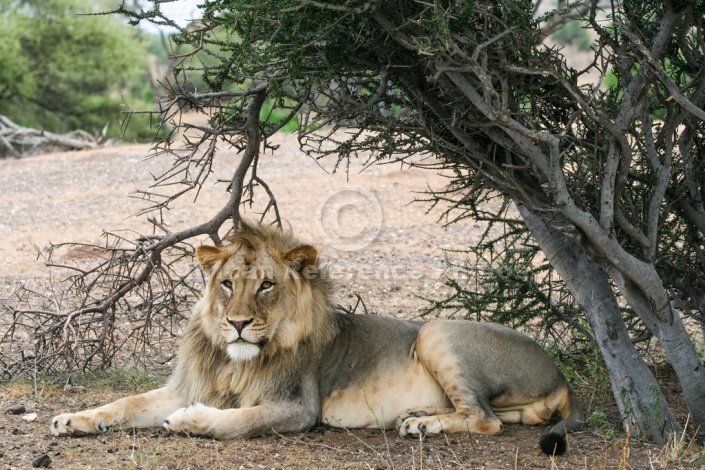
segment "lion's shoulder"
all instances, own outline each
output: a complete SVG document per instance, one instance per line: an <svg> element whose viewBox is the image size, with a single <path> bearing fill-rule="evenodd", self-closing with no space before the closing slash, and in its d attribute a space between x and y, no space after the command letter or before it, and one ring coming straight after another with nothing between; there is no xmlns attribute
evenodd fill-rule
<svg viewBox="0 0 705 470"><path fill-rule="evenodd" d="M362 384L372 371L383 369L385 364L402 364L408 361L412 353L422 323L410 322L381 316L334 313L333 318L336 329L335 340L331 342L319 365L319 378L321 385L321 393L325 395L336 389L344 388L352 384Z"/></svg>

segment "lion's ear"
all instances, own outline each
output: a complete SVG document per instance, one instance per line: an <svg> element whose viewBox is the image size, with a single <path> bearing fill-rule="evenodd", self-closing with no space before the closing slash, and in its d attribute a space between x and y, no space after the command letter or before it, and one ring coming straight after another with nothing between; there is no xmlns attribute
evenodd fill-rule
<svg viewBox="0 0 705 470"><path fill-rule="evenodd" d="M210 246L199 246L196 250L196 256L201 266L205 273L210 275L215 265L220 261L225 260L228 256L227 250L221 248Z"/></svg>
<svg viewBox="0 0 705 470"><path fill-rule="evenodd" d="M288 252L284 258L294 270L300 273L308 266L315 266L317 262L317 251L313 246L307 245L302 245Z"/></svg>

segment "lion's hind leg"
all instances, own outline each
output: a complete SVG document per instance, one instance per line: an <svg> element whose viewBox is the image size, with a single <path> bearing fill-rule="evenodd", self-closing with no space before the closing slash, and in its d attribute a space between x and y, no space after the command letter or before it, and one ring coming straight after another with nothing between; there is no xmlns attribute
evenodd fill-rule
<svg viewBox="0 0 705 470"><path fill-rule="evenodd" d="M440 385L444 390L454 408L423 407L411 409L401 415L397 421L400 436L417 436L432 435L442 433L470 432L482 434L495 434L501 432L502 422L494 413L489 403L484 399L482 394L476 393L471 384L463 380L460 376L461 371L455 367L454 361L444 355L445 359L437 360L439 356L435 356L427 365ZM420 360L424 361L420 354Z"/></svg>
<svg viewBox="0 0 705 470"><path fill-rule="evenodd" d="M546 424L553 414L554 410L547 406L546 399L542 399L529 403L515 406L499 407L493 407L494 412L503 423L510 424L516 424L533 425Z"/></svg>
<svg viewBox="0 0 705 470"><path fill-rule="evenodd" d="M466 407L457 412L453 409L445 409L450 413L426 415L419 413L413 414L403 419L404 415L400 418L401 422L398 422L400 437L433 435L441 433L471 432L482 434L496 434L501 431L502 424L498 418L492 414L488 414L479 409L472 410Z"/></svg>
<svg viewBox="0 0 705 470"><path fill-rule="evenodd" d="M436 407L430 406L432 407L421 407L409 409L404 412L397 418L395 428L398 430L400 430L403 424L403 422L409 418L417 418L421 417L442 415L447 414L451 414L455 412L455 408L442 408Z"/></svg>
<svg viewBox="0 0 705 470"><path fill-rule="evenodd" d="M430 322L421 328L415 347L415 352L418 358L442 388L453 407L452 409L438 409L426 408L412 409L410 415L401 421L399 426L400 436L413 435L428 435L441 433L470 432L484 434L495 434L501 431L502 423L493 411L480 381L468 376L466 362L452 341L448 341L451 325L443 322Z"/></svg>

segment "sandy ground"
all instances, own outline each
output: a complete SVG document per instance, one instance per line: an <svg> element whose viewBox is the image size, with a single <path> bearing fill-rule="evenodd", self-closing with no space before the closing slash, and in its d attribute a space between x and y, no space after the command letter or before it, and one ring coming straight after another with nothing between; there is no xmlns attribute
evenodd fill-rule
<svg viewBox="0 0 705 470"><path fill-rule="evenodd" d="M279 137L283 147L275 154L262 157L258 174L272 187L284 220L300 238L317 246L334 278L338 280L341 292L358 292L369 297L369 308L392 315L411 316L428 305L416 295L432 295L441 284L446 269L444 249L459 249L477 241L479 226L456 225L446 229L435 223L442 212L437 209L430 212L428 203L412 201L428 188L442 189L447 180L434 172L391 165L370 167L363 172L361 163L353 167L348 175L341 171L332 174L332 162L321 162L327 169L299 152L292 136ZM145 160L147 146L125 146L80 153L66 153L0 161L0 271L3 283L2 291L45 274L42 261L37 261L37 249L45 250L53 243L70 241L100 244L103 231L118 230L151 231L146 217L131 217L148 204L129 195L152 184L152 176L166 170L170 162L164 159ZM210 219L228 198L223 185L205 185L196 203L188 194L164 216L170 230L179 230ZM227 177L239 157L233 153L224 151L219 156L212 181ZM256 214L245 212L252 219Z"/></svg>

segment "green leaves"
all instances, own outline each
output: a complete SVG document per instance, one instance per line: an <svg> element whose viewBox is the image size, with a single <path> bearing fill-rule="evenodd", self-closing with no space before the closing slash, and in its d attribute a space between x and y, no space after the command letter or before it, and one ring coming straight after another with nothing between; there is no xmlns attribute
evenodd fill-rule
<svg viewBox="0 0 705 470"><path fill-rule="evenodd" d="M236 91L266 83L271 111L261 118L265 132L276 129L277 115L287 118L293 110L297 112L301 145L314 157L332 156L344 168L348 159L364 154L369 161L424 156L437 157L438 167L457 170L457 205L471 203L477 187L489 187L540 213L560 230L579 235L590 253L604 254L603 240L617 240L618 254L657 263L666 286L694 312L702 295L702 229L691 229L702 224L703 124L691 117L684 102L702 110L702 1L668 3L637 0L609 3L579 2L540 16L528 0L496 0L416 2L403 0L327 2L315 0L206 0L203 20L177 38L210 56L199 71L210 91ZM224 134L240 132L246 119L247 94L239 94L217 102L204 100L203 109L228 109ZM567 39L585 37L583 27L591 29L584 62L569 64L568 50L546 46L543 39L563 26ZM546 304L528 278L508 278L535 300L527 312ZM497 292L504 295L512 283L503 282ZM684 13L674 17L673 8Z"/></svg>
<svg viewBox="0 0 705 470"><path fill-rule="evenodd" d="M120 104L123 96L129 93L136 82L146 83L147 65L145 50L134 29L123 24L118 18L109 16L86 16L82 14L90 11L90 3L73 0L50 0L45 2L3 2L4 13L0 19L1 30L8 33L0 46L0 108L13 120L22 125L58 132L66 132L80 128L92 132L102 129L106 123L111 123L112 136L119 135Z"/></svg>

